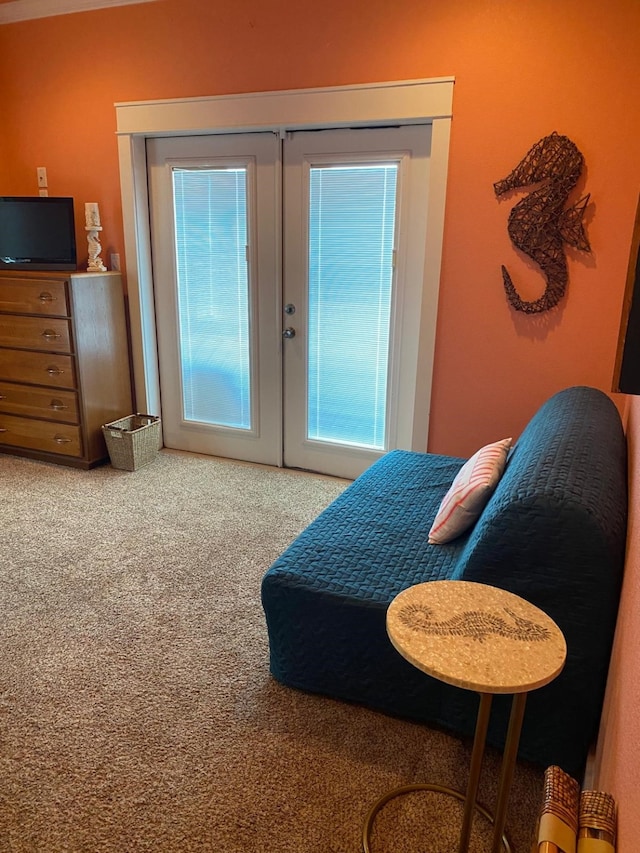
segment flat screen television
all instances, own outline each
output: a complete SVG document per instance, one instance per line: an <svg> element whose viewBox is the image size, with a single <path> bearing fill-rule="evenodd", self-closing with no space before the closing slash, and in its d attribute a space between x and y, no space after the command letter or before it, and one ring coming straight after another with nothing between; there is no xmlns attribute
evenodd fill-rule
<svg viewBox="0 0 640 853"><path fill-rule="evenodd" d="M18 197L0 196L0 270L76 270L77 263L73 199L69 197Z"/></svg>

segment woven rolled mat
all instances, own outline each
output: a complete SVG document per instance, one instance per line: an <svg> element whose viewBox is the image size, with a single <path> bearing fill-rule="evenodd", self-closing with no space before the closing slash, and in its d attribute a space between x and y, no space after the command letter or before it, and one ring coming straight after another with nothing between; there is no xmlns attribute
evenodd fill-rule
<svg viewBox="0 0 640 853"><path fill-rule="evenodd" d="M616 831L616 805L612 796L604 792L585 790L580 797L578 842L577 847L577 853L615 853Z"/></svg>
<svg viewBox="0 0 640 853"><path fill-rule="evenodd" d="M543 798L538 825L538 834L537 853L577 853L577 842L580 789L579 783L556 765L546 768L544 779Z"/></svg>

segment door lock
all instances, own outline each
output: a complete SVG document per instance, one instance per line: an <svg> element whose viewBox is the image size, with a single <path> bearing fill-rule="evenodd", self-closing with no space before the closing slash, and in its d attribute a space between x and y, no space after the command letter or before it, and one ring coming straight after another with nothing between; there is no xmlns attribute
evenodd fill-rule
<svg viewBox="0 0 640 853"><path fill-rule="evenodd" d="M283 330L282 334L284 339L290 339L295 337L296 333L295 329L291 327L288 327Z"/></svg>
<svg viewBox="0 0 640 853"><path fill-rule="evenodd" d="M289 303L284 306L284 313L288 315L292 315L294 314L296 310L295 305L291 304L293 303Z"/></svg>

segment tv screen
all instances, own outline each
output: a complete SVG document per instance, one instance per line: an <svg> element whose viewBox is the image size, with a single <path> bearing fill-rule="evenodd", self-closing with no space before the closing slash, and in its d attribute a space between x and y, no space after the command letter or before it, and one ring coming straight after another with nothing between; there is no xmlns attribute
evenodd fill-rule
<svg viewBox="0 0 640 853"><path fill-rule="evenodd" d="M76 270L77 264L73 200L69 197L6 197L0 197L0 269L31 270Z"/></svg>

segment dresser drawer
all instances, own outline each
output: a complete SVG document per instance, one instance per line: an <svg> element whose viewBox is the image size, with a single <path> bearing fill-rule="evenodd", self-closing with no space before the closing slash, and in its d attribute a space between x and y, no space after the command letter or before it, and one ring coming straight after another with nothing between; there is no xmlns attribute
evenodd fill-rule
<svg viewBox="0 0 640 853"><path fill-rule="evenodd" d="M34 314L56 316L69 316L67 289L65 281L43 279L36 281L20 278L1 278L0 283L0 311L21 314Z"/></svg>
<svg viewBox="0 0 640 853"><path fill-rule="evenodd" d="M78 457L82 455L81 446L80 428L75 426L13 416L0 413L0 445L6 445Z"/></svg>
<svg viewBox="0 0 640 853"><path fill-rule="evenodd" d="M41 385L51 388L63 388L72 389L76 387L74 367L74 360L72 356L33 352L9 349L0 349L0 379L4 380Z"/></svg>
<svg viewBox="0 0 640 853"><path fill-rule="evenodd" d="M49 419L56 422L79 423L79 415L77 395L75 392L57 389L53 390L22 385L16 385L0 381L0 412L16 415Z"/></svg>
<svg viewBox="0 0 640 853"><path fill-rule="evenodd" d="M71 351L71 342L69 320L43 317L26 317L0 314L0 346L68 353Z"/></svg>

